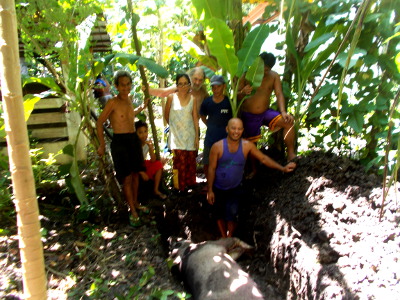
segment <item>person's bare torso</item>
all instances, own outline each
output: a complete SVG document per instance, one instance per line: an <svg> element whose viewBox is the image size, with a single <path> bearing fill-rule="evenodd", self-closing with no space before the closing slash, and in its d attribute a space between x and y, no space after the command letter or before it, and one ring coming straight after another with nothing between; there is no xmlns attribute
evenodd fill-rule
<svg viewBox="0 0 400 300"><path fill-rule="evenodd" d="M119 97L115 97L109 101L114 101L113 105L113 109L109 117L114 133L131 133L135 132L134 123L135 114L134 112L133 105L129 98L124 100L117 98Z"/></svg>
<svg viewBox="0 0 400 300"><path fill-rule="evenodd" d="M246 99L242 105L242 111L249 112L255 114L260 114L264 112L269 108L270 104L270 98L272 93L274 89L274 83L277 73L270 71L264 75L262 82L260 86L256 91L254 95Z"/></svg>
<svg viewBox="0 0 400 300"><path fill-rule="evenodd" d="M200 114L200 108L203 101L203 100L209 96L204 86L203 86L198 90L197 91L193 90L192 89L191 94L196 101L197 105L197 109L199 116Z"/></svg>

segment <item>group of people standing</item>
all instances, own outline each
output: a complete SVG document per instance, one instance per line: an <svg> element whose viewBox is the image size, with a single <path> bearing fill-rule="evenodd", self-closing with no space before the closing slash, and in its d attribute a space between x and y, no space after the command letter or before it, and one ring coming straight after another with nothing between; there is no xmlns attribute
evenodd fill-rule
<svg viewBox="0 0 400 300"><path fill-rule="evenodd" d="M257 149L255 143L260 136L261 125L268 125L270 129L283 128L288 152L288 162L295 157L294 142L293 117L286 113L281 84L278 74L271 70L276 59L269 53L261 53L265 66L262 84L253 95L251 85L243 80L241 83L239 97L247 97L243 104L243 118L232 118L232 111L229 98L225 95L226 83L222 75L214 75L210 81L212 96L208 95L204 85L205 75L203 69L199 67L192 69L186 74L177 74L175 86L162 89L149 89L151 96L167 97L164 113L164 117L170 128L169 145L173 153L174 187L181 191L196 184L196 158L199 145L199 118L207 127L204 143L203 158L204 171L207 179L207 202L215 208L218 227L222 237L229 237L233 235L237 222L239 202L242 195L241 183L247 158L249 156L272 168L287 172L293 171L296 166L292 161L285 166L280 165ZM144 104L134 110L129 94L133 83L129 73L118 71L113 82L119 94L108 101L97 122L97 131L100 143L98 154L103 156L105 147L103 124L108 118L114 131L111 150L117 177L123 187L123 192L131 211L131 224L136 224L139 220L136 209L141 209L137 197L139 177L146 170L143 161L142 143L135 132L134 120L137 114L147 106L149 99L145 99ZM270 99L274 90L280 112L269 109ZM159 195L158 184L154 192Z"/></svg>

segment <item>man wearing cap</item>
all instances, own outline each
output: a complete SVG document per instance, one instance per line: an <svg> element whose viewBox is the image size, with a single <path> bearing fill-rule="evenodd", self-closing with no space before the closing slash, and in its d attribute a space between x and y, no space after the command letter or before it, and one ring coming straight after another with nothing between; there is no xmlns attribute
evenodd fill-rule
<svg viewBox="0 0 400 300"><path fill-rule="evenodd" d="M232 108L228 97L224 94L226 86L224 77L220 75L213 75L210 81L211 87L213 93L214 94L204 100L200 108L200 117L207 128L204 143L203 157L204 173L207 178L208 170L210 149L214 143L224 138L227 136L226 127L229 121L232 117Z"/></svg>

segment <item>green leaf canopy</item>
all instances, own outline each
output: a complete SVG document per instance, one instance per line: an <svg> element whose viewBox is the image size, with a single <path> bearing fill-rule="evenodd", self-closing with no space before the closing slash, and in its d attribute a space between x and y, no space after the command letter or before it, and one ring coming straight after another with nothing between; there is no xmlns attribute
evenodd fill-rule
<svg viewBox="0 0 400 300"><path fill-rule="evenodd" d="M217 59L219 65L229 73L232 74L236 74L238 66L238 59L235 53L233 37L232 33L228 26L221 20L214 17L204 21L205 26L208 45L211 52Z"/></svg>
<svg viewBox="0 0 400 300"><path fill-rule="evenodd" d="M251 66L259 54L262 46L265 40L269 34L269 27L263 24L250 32L246 37L243 43L242 47L237 54L239 61L237 76L239 77L246 71L249 66Z"/></svg>
<svg viewBox="0 0 400 300"><path fill-rule="evenodd" d="M131 64L135 64L141 65L145 67L151 72L156 74L162 78L167 78L169 74L167 70L153 61L153 60L140 56L134 54L120 53L115 53L117 54L112 54L105 57L100 60L104 64L104 68L105 66L114 62L118 62L122 64L122 65Z"/></svg>

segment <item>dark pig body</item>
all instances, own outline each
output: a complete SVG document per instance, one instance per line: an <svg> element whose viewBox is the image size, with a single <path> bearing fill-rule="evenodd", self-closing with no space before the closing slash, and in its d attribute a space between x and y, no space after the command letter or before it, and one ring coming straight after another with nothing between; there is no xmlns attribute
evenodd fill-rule
<svg viewBox="0 0 400 300"><path fill-rule="evenodd" d="M175 257L175 263L177 263L184 280L191 292L194 298L200 300L209 299L222 300L226 299L232 300L236 299L245 300L257 300L264 299L255 282L241 268L235 261L242 253L253 248L236 238L226 238L216 241L209 241L197 244L194 244L186 241L182 243L172 256Z"/></svg>

